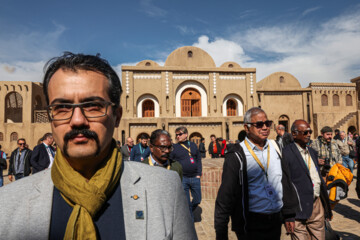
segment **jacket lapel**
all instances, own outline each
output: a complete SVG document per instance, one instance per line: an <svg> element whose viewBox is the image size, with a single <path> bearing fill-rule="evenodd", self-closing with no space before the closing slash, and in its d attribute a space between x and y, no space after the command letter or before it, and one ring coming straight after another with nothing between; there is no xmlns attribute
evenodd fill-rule
<svg viewBox="0 0 360 240"><path fill-rule="evenodd" d="M37 228L30 228L28 232L32 234L29 234L36 239L48 239L49 237L52 204L53 198L53 190L54 186L51 179L51 172L50 170L44 171L36 174L44 174L43 180L35 184L34 185L33 193L33 197L29 199L28 203L29 215L29 223L36 223ZM29 224L28 227L33 226L33 224Z"/></svg>
<svg viewBox="0 0 360 240"><path fill-rule="evenodd" d="M311 179L308 167L306 165L303 158L302 157L299 150L295 144L297 143L293 143L292 148L292 150L294 153L298 162L301 166L305 172L307 176Z"/></svg>
<svg viewBox="0 0 360 240"><path fill-rule="evenodd" d="M147 238L147 214L148 210L147 199L147 195L144 183L141 178L140 174L132 169L131 164L126 162L122 166L122 175L120 180L122 196L125 227L127 238L131 237L133 239L139 239L139 240Z"/></svg>

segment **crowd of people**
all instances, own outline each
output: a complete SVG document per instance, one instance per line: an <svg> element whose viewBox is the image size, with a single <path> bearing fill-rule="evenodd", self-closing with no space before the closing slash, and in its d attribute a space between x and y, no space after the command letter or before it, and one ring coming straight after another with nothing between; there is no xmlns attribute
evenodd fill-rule
<svg viewBox="0 0 360 240"><path fill-rule="evenodd" d="M231 229L239 239L280 239L282 223L293 239L325 239L325 222L332 220L332 210L337 202L346 197L346 186L351 183L354 166L360 147L360 138L340 131L332 138L333 130L326 126L321 129L321 136L311 141L312 129L307 121L300 119L293 122L289 134L281 124L276 126L277 140L268 139L273 123L261 108L254 107L245 112L244 119L245 136L235 142L212 136L206 151L204 138L198 146L188 139L189 133L185 126L178 127L174 132L176 143L172 142L171 134L167 130L157 129L149 135L142 134L137 145L130 136L122 147L113 137L114 129L119 126L122 110L120 104L121 86L117 74L106 61L98 56L67 53L47 62L43 85L52 132L44 135L39 144L31 151L26 145L26 140L22 138L17 140L18 147L10 155L8 176L10 181L16 180L0 190L0 201L8 203L0 205L0 221L8 223L6 227L0 229L0 236L5 239L182 239L186 240L197 239L194 223L194 212L201 202L202 163L207 151L212 158L224 157L222 180L215 203L214 226L217 240L228 239L228 225L231 218ZM0 151L0 159L6 159L6 154Z"/></svg>

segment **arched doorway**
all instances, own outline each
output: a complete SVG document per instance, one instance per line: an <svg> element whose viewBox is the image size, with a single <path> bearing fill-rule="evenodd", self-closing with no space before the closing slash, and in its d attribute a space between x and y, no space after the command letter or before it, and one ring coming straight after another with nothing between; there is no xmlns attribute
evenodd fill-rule
<svg viewBox="0 0 360 240"><path fill-rule="evenodd" d="M141 139L142 134L146 134L144 135L149 139L150 138L149 134L148 134L144 132L143 132L139 134L138 134L136 138L136 143L137 145L140 141L140 137Z"/></svg>
<svg viewBox="0 0 360 240"><path fill-rule="evenodd" d="M192 117L201 116L201 97L200 92L195 89L191 88L187 88L181 95L181 116L184 117Z"/></svg>
<svg viewBox="0 0 360 240"><path fill-rule="evenodd" d="M202 135L200 133L196 132L195 132L191 134L189 138L190 141L195 143L197 146L198 148L201 141Z"/></svg>
<svg viewBox="0 0 360 240"><path fill-rule="evenodd" d="M5 122L8 123L21 123L22 121L23 100L21 95L17 92L11 92L5 96Z"/></svg>
<svg viewBox="0 0 360 240"><path fill-rule="evenodd" d="M237 110L236 112L237 106L236 101L233 99L228 99L228 101L226 103L227 116L237 116Z"/></svg>
<svg viewBox="0 0 360 240"><path fill-rule="evenodd" d="M347 131L348 134L349 132L353 134L356 132L356 127L354 126L350 126Z"/></svg>
<svg viewBox="0 0 360 240"><path fill-rule="evenodd" d="M154 111L155 113L154 108L155 110L154 106L154 102L151 100L146 100L143 102L142 111L142 117L154 117Z"/></svg>
<svg viewBox="0 0 360 240"><path fill-rule="evenodd" d="M285 127L285 131L288 132L289 132L289 118L285 115L281 115L283 116L280 116L278 123L279 124L283 125Z"/></svg>

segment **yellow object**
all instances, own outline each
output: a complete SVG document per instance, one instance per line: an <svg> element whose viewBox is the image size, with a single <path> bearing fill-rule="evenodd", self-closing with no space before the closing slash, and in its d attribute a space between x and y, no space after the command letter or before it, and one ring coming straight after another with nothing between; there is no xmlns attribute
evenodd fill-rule
<svg viewBox="0 0 360 240"><path fill-rule="evenodd" d="M74 208L69 218L66 229L64 239L97 239L97 236L93 221L93 218L100 209L114 189L119 181L121 172L122 156L116 145L115 140L112 140L111 146L112 152L111 156L103 162L102 166L97 171L89 181L78 172L73 169L62 154L59 147L55 156L54 163L51 170L52 180L57 189L60 191L61 195L68 204Z"/></svg>
<svg viewBox="0 0 360 240"><path fill-rule="evenodd" d="M337 188L338 186L344 189L345 195L343 198L347 198L348 187L351 183L353 178L353 175L349 169L338 163L337 162L330 170L327 179L327 189L330 190L329 195L329 199L331 203L335 203L336 202Z"/></svg>

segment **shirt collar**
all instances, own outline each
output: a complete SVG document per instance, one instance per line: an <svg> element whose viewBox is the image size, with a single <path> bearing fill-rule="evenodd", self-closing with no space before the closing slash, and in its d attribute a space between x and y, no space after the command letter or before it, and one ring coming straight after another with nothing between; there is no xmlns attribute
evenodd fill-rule
<svg viewBox="0 0 360 240"><path fill-rule="evenodd" d="M307 146L304 150L298 143L295 142L295 144L300 152L300 153L307 154L308 152L308 148Z"/></svg>
<svg viewBox="0 0 360 240"><path fill-rule="evenodd" d="M249 144L252 150L260 150L256 145L252 143L250 139L247 137L245 139ZM268 140L267 138L264 146L263 149L267 149L269 141Z"/></svg>
<svg viewBox="0 0 360 240"><path fill-rule="evenodd" d="M165 164L161 165L157 162L156 162L152 156L152 154L150 154L150 158L154 166L160 166L167 167L169 163L169 159Z"/></svg>

